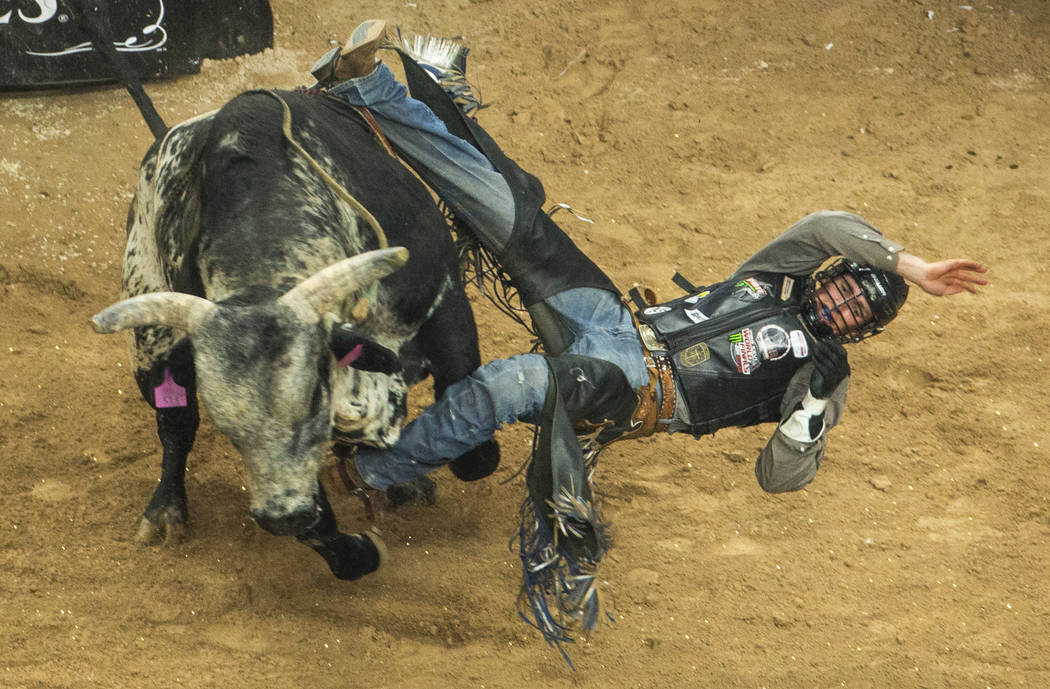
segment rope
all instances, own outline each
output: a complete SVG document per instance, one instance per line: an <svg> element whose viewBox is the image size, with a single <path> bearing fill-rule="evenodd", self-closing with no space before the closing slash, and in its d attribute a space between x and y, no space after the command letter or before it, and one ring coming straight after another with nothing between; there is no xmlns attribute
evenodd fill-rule
<svg viewBox="0 0 1050 689"><path fill-rule="evenodd" d="M299 152L335 193L352 207L369 222L377 237L380 249L387 248L388 244L385 233L376 218L314 159L293 137L291 129L291 111L284 99L274 91L270 90L259 89L252 92L264 93L270 95L281 103L284 114L282 127L285 138L293 148Z"/></svg>

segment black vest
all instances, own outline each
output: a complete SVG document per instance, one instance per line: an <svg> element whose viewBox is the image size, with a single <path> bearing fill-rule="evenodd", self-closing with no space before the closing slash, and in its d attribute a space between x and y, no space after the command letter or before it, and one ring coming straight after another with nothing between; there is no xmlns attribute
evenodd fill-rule
<svg viewBox="0 0 1050 689"><path fill-rule="evenodd" d="M675 300L642 309L636 313L646 345L654 352L665 350L688 409L691 433L697 437L730 426L748 426L780 419L780 404L790 379L811 355L813 338L800 321L800 298L805 279L773 273L760 273L737 280L727 281L694 291Z"/></svg>

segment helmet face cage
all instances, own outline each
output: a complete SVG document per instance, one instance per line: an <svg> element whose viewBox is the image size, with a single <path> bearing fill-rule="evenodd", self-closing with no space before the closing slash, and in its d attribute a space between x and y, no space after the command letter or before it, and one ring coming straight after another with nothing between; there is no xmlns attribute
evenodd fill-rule
<svg viewBox="0 0 1050 689"><path fill-rule="evenodd" d="M858 342L880 332L896 316L908 293L907 284L897 275L848 260L841 257L826 269L815 274L804 295L803 312L817 336L834 338L841 343ZM831 327L817 316L822 305L818 304L815 294L817 288L848 275L856 282L870 309L870 314L863 324L841 334L835 334ZM858 316L860 295L853 295L841 303Z"/></svg>

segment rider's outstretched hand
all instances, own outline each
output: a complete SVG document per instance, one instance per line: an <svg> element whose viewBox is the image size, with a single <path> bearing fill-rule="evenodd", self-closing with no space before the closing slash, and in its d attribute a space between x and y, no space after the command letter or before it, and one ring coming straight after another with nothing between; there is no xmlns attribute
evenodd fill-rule
<svg viewBox="0 0 1050 689"><path fill-rule="evenodd" d="M927 293L937 296L949 296L965 291L976 294L979 286L987 285L988 281L981 275L987 271L987 267L980 262L966 259L950 259L929 263L910 253L900 252L897 272L903 277L917 285Z"/></svg>

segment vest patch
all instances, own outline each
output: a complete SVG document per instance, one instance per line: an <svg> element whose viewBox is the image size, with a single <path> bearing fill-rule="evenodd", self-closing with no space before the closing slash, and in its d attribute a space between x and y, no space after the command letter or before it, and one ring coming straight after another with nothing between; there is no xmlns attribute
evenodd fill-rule
<svg viewBox="0 0 1050 689"><path fill-rule="evenodd" d="M698 309L684 309L684 313L693 323L699 323L708 320L708 316L707 316Z"/></svg>
<svg viewBox="0 0 1050 689"><path fill-rule="evenodd" d="M806 358L808 355L808 346L805 335L801 330L792 330L790 335L792 350L795 358Z"/></svg>
<svg viewBox="0 0 1050 689"><path fill-rule="evenodd" d="M765 325L759 331L757 337L758 346L761 353L761 357L768 361L774 361L783 358L791 350L791 346L789 336L786 330L776 325Z"/></svg>
<svg viewBox="0 0 1050 689"><path fill-rule="evenodd" d="M731 334L729 338L733 358L738 372L749 376L753 369L758 367L760 363L753 332L750 328L745 328L740 331Z"/></svg>
<svg viewBox="0 0 1050 689"><path fill-rule="evenodd" d="M735 284L735 286L744 288L750 296L752 301L760 299L768 294L763 284L753 277L749 277Z"/></svg>
<svg viewBox="0 0 1050 689"><path fill-rule="evenodd" d="M793 278L785 276L782 283L780 293L780 301L787 301L790 299L793 287L795 282Z"/></svg>
<svg viewBox="0 0 1050 689"><path fill-rule="evenodd" d="M667 306L655 306L647 308L642 312L646 315L653 315L657 314L664 313L671 310L671 307Z"/></svg>
<svg viewBox="0 0 1050 689"><path fill-rule="evenodd" d="M701 342L688 347L679 354L679 361L681 365L688 368L692 368L700 365L707 361L710 357L710 350L706 343Z"/></svg>

